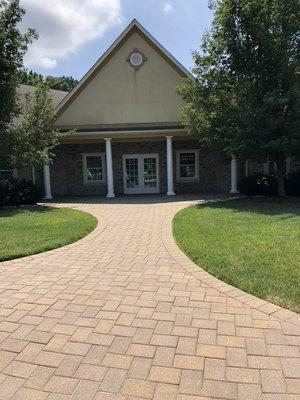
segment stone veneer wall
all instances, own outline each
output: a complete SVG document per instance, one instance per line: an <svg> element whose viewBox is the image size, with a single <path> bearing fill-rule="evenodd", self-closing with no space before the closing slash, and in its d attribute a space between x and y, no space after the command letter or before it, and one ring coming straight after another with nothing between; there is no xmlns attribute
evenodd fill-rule
<svg viewBox="0 0 300 400"><path fill-rule="evenodd" d="M95 185L85 185L83 182L83 176L82 153L105 153L105 143L97 144L63 144L59 147L53 164L51 167L51 178L53 194L59 196L107 195L107 184ZM230 163L223 164L216 156L200 151L199 158L199 181L193 182L176 182L176 150L198 149L199 145L197 141L179 141L173 140L174 160L174 178L175 192L180 193L205 192L228 192L230 188ZM118 194L123 194L123 154L148 154L155 153L159 154L160 192L166 194L167 188L166 141L132 142L116 142L112 141L115 192Z"/></svg>

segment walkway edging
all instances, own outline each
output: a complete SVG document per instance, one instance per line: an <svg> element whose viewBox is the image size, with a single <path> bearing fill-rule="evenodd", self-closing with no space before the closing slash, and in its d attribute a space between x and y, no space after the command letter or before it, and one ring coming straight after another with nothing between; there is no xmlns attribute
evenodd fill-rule
<svg viewBox="0 0 300 400"><path fill-rule="evenodd" d="M92 238L96 237L103 233L107 227L108 223L107 219L104 217L101 218L101 222L92 212L83 211L81 208L74 205L70 205L66 206L67 205L57 203L50 206L56 208L69 208L75 210L84 212L91 215L97 219L97 224L95 228L85 236L71 243L67 244L63 246L33 254L26 256L0 262L0 268L9 265L16 263L14 262L26 261L30 261L42 256L52 255L52 254L64 252L72 248L72 247ZM39 203L39 205L47 205L47 203Z"/></svg>
<svg viewBox="0 0 300 400"><path fill-rule="evenodd" d="M265 300L256 297L224 282L215 277L207 272L188 258L178 246L173 235L173 220L176 216L169 215L165 217L162 227L162 241L167 251L174 260L177 263L187 272L210 287L231 298L240 302L245 305L257 310L282 321L291 323L297 326L300 326L300 315L294 312L271 303ZM197 201L194 205L200 204ZM205 200L202 204L207 203Z"/></svg>

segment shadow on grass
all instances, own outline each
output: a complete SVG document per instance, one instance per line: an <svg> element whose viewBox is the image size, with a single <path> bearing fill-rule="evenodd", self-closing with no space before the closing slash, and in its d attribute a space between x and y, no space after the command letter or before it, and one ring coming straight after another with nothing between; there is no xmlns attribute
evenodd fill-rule
<svg viewBox="0 0 300 400"><path fill-rule="evenodd" d="M51 212L54 208L49 206L29 205L25 205L27 206L20 206L8 207L0 208L0 218L5 218L12 217L24 212L30 212L34 213L37 212L41 212L45 213L47 212Z"/></svg>
<svg viewBox="0 0 300 400"><path fill-rule="evenodd" d="M300 216L300 198L275 198L246 198L227 201L213 202L198 205L197 208L202 208L230 210L234 212L246 212L256 214L260 214L270 216L281 216L283 220Z"/></svg>

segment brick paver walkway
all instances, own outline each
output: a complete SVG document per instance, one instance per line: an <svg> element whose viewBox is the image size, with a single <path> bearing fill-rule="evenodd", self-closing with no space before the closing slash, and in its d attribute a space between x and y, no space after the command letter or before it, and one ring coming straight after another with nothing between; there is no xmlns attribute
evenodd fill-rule
<svg viewBox="0 0 300 400"><path fill-rule="evenodd" d="M144 399L167 400L234 399L245 400L300 400L300 339L299 316L248 295L213 278L191 262L176 248L171 233L171 220L176 212L186 206L189 202L153 203L145 198L145 204L140 204L141 200L104 202L106 204L73 204L72 206L92 213L100 220L96 230L83 240L61 249L39 255L0 264L0 399L29 400L140 400Z"/></svg>

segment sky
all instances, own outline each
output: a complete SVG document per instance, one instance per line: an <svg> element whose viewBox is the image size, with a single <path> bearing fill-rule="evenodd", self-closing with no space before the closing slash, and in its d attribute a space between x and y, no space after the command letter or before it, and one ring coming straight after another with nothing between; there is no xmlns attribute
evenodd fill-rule
<svg viewBox="0 0 300 400"><path fill-rule="evenodd" d="M99 58L102 54L122 32L134 17L174 56L189 70L193 67L192 51L199 48L203 33L211 26L212 14L208 7L208 0L41 0L21 0L21 4L26 11L21 28L24 32L28 27L36 28L40 38L31 45L25 57L25 67L46 75L60 76L65 75L80 79Z"/></svg>

